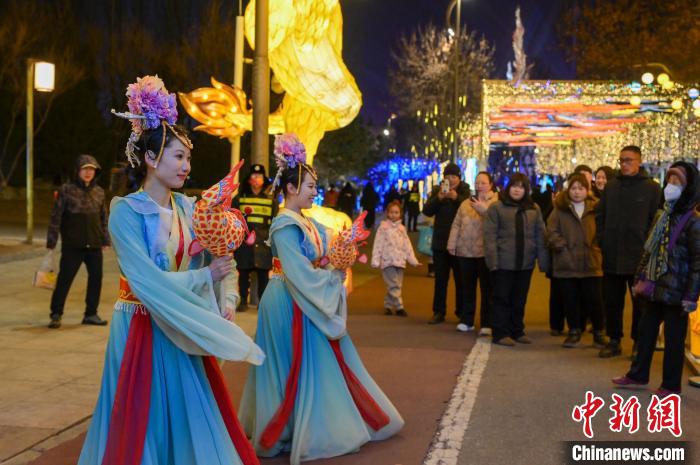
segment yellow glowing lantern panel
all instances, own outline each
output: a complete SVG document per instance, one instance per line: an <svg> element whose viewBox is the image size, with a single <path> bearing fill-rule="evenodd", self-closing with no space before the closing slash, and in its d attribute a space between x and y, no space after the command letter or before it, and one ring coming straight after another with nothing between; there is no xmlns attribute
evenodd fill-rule
<svg viewBox="0 0 700 465"><path fill-rule="evenodd" d="M362 103L361 94L353 77L342 60L342 16L338 0L270 0L269 45L269 55L270 65L286 94L282 106L282 112L286 131L296 133L305 144L309 163L313 161L318 145L325 132L346 126L357 116ZM254 48L255 34L255 1L251 1L245 12L246 35L249 43Z"/></svg>

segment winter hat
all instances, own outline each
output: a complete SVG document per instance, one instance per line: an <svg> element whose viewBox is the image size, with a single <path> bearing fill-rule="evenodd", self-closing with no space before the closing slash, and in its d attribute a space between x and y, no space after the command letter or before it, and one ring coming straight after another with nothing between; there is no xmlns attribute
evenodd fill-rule
<svg viewBox="0 0 700 465"><path fill-rule="evenodd" d="M681 166L673 166L667 171L666 178L667 181L670 177L670 176L675 175L681 182L683 186L687 186L687 173L685 169Z"/></svg>
<svg viewBox="0 0 700 465"><path fill-rule="evenodd" d="M454 175L461 178L461 170L459 166L456 164L451 162L447 164L443 170L443 176L452 175Z"/></svg>

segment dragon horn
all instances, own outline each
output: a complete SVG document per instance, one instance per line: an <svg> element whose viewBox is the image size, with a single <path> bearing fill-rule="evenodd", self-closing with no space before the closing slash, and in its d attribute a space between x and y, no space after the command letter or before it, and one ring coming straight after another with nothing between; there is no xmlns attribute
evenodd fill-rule
<svg viewBox="0 0 700 465"><path fill-rule="evenodd" d="M226 191L226 195L232 195L238 188L240 184L234 182L235 176L238 172L243 164L244 164L244 160L240 160L231 170L228 174L222 181L225 186Z"/></svg>

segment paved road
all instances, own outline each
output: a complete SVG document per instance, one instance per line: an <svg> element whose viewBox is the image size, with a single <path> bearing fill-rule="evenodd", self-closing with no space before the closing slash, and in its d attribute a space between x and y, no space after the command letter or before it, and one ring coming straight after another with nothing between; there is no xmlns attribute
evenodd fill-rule
<svg viewBox="0 0 700 465"><path fill-rule="evenodd" d="M429 315L433 281L424 275L425 269L409 270L404 291L410 318L386 317L382 315L383 282L377 272L359 266L356 272L356 289L350 298L350 332L368 368L407 420L406 428L395 438L363 447L360 453L314 463L338 465L417 465L423 462L464 366L468 366L459 383L472 387L465 390L463 406L471 406L464 441L456 441L460 448L447 463L472 464L561 464L561 440L583 440L579 426L570 419L572 406L582 402L586 388L607 399L612 391L607 379L623 372L629 363L627 359L599 360L592 348L565 350L558 347L561 341L546 334L547 281L538 273L533 281L526 317L529 333L536 341L532 346L513 349L490 346L485 366L480 370L464 363L476 340L473 334L466 335L454 332L454 322L435 327L424 325ZM19 292L32 268L32 262L25 262L11 270L0 264L0 276L9 276L19 294L0 294L0 302L11 302L12 313L23 307L29 308L24 316L0 317L0 346L4 352L21 338L22 363L36 363L29 372L45 371L61 377L73 367L88 373L70 382L83 385L81 391L68 390L62 395L57 382L52 387L35 379L36 397L51 405L82 405L81 415L88 414L96 398L106 332L99 328L74 327L55 334L37 326L44 323L45 307L31 290ZM61 436L59 441L47 442L38 447L33 465L74 464L83 440L81 434L76 437ZM690 435L700 427L700 391L687 388L683 401L683 427ZM239 399L247 368L240 364L225 364L225 373L234 401ZM600 414L594 425L601 438L627 440L632 438L604 432L606 417ZM60 340L74 335L83 342L70 357L55 351L62 346L64 351L74 351ZM12 442L25 438L24 431L10 425L0 430L1 446L7 433L12 433ZM79 307L83 284L71 294L72 303ZM57 419L70 416L69 408L45 416ZM285 456L261 461L269 465L286 463ZM254 312L244 314L249 331L254 325ZM116 287L105 286L105 299L112 299ZM22 409L15 408L16 415L25 416L32 399ZM1 385L0 408L6 410L1 400L8 385ZM8 346L4 341L9 333L16 341ZM657 362L652 377L658 381L660 374ZM0 373L13 373L4 365L0 365ZM104 282L117 281L113 271ZM655 439L669 439L666 434L650 436ZM36 430L37 438L49 432ZM72 318L77 321L80 313L75 310ZM71 429L73 436L80 433L80 429ZM639 433L634 437L650 437Z"/></svg>

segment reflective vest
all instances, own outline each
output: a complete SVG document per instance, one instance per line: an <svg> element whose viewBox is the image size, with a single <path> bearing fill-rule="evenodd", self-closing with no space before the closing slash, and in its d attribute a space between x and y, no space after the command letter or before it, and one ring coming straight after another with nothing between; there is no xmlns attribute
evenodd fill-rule
<svg viewBox="0 0 700 465"><path fill-rule="evenodd" d="M273 210L273 199L264 197L245 197L241 196L239 199L240 208L239 208L245 217L247 223L252 224L264 225L265 227L269 227L272 218Z"/></svg>

